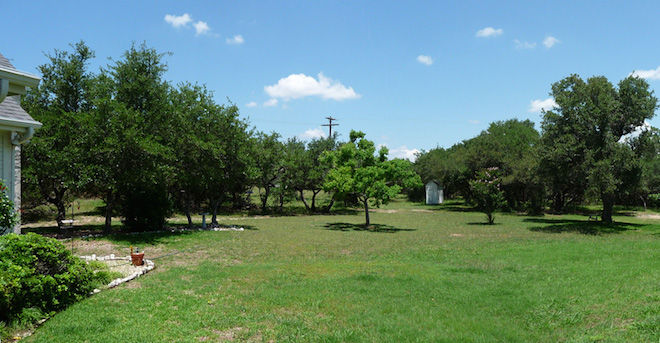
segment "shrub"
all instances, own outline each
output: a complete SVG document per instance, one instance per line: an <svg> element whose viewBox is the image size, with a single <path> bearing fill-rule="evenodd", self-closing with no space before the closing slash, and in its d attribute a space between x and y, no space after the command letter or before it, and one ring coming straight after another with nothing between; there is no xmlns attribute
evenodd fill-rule
<svg viewBox="0 0 660 343"><path fill-rule="evenodd" d="M47 316L87 296L99 283L92 269L82 260L72 255L61 243L54 239L48 238L32 233L24 235L11 234L0 237L0 321L8 322L32 320L36 312Z"/></svg>
<svg viewBox="0 0 660 343"><path fill-rule="evenodd" d="M14 208L14 203L9 198L6 193L7 188L0 179L0 235L10 232L13 227L18 223L18 216Z"/></svg>
<svg viewBox="0 0 660 343"><path fill-rule="evenodd" d="M157 230L163 228L166 222L166 218L171 214L172 208L172 203L168 195L166 188L156 183L145 183L135 186L123 194L121 198L121 212L124 219L123 223L132 231L144 231Z"/></svg>
<svg viewBox="0 0 660 343"><path fill-rule="evenodd" d="M494 224L494 211L501 208L506 205L504 194L500 187L499 169L495 167L478 172L476 176L476 180L469 181L473 200L476 204L478 209L486 214L487 218L487 223L491 225Z"/></svg>

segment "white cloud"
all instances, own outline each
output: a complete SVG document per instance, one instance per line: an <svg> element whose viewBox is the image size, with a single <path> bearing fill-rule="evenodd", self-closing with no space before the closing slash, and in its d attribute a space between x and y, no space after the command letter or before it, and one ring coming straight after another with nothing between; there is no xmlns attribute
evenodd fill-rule
<svg viewBox="0 0 660 343"><path fill-rule="evenodd" d="M416 158L416 154L420 152L420 150L416 149L410 149L406 147L408 146L402 146L398 148L389 149L389 156L387 156L391 159L396 158L408 159L412 162L414 162Z"/></svg>
<svg viewBox="0 0 660 343"><path fill-rule="evenodd" d="M298 138L302 140L309 140L315 138L325 138L327 135L324 130L323 130L319 128L314 128L316 129L309 129L304 132L304 133L297 135Z"/></svg>
<svg viewBox="0 0 660 343"><path fill-rule="evenodd" d="M549 99L541 100L534 100L530 102L530 107L527 112L536 113L541 113L543 110L548 111L553 109L557 104L553 98L547 98Z"/></svg>
<svg viewBox="0 0 660 343"><path fill-rule="evenodd" d="M660 80L660 67L656 68L658 69L652 70L646 70L634 71L634 72L629 75L631 75L642 78L652 80Z"/></svg>
<svg viewBox="0 0 660 343"><path fill-rule="evenodd" d="M546 37L543 42L546 48L550 48L556 44L561 43L561 41L556 38L552 36L546 36Z"/></svg>
<svg viewBox="0 0 660 343"><path fill-rule="evenodd" d="M468 120L469 123L474 124L475 124L475 125L480 123L480 121L478 120Z"/></svg>
<svg viewBox="0 0 660 343"><path fill-rule="evenodd" d="M501 29L495 29L492 27L487 27L483 29L478 31L477 32L475 36L478 37L495 37L499 36L503 34L503 30Z"/></svg>
<svg viewBox="0 0 660 343"><path fill-rule="evenodd" d="M265 107L273 107L278 105L279 100L274 98L267 101L262 105Z"/></svg>
<svg viewBox="0 0 660 343"><path fill-rule="evenodd" d="M236 35L232 38L228 38L226 39L226 43L232 45L239 45L244 43L244 38L241 36L243 35Z"/></svg>
<svg viewBox="0 0 660 343"><path fill-rule="evenodd" d="M339 101L349 99L356 99L362 96L356 93L352 87L347 87L342 84L327 77L322 73L318 73L318 80L310 76L303 74L292 74L279 80L277 84L263 87L265 91L271 98L281 98L287 101L291 99L295 99L310 96L318 96L324 99L330 99Z"/></svg>
<svg viewBox="0 0 660 343"><path fill-rule="evenodd" d="M185 27L186 26L192 21L192 17L187 13L184 14L180 16L172 15L169 14L165 15L164 20L175 28Z"/></svg>
<svg viewBox="0 0 660 343"><path fill-rule="evenodd" d="M198 21L194 24L193 25L196 31L196 35L200 35L203 34L208 33L211 29L207 23L202 21Z"/></svg>
<svg viewBox="0 0 660 343"><path fill-rule="evenodd" d="M253 101L254 102L250 102L246 104L246 107L257 107L258 105L257 103Z"/></svg>
<svg viewBox="0 0 660 343"><path fill-rule="evenodd" d="M625 135L620 138L619 143L623 143L627 141L637 137L643 133L643 132L648 131L652 129L652 127L649 122L645 120L643 124L642 125L637 127L630 133Z"/></svg>
<svg viewBox="0 0 660 343"><path fill-rule="evenodd" d="M429 66L433 64L433 60L431 56L425 55L420 55L417 57L417 61L422 64Z"/></svg>
<svg viewBox="0 0 660 343"><path fill-rule="evenodd" d="M524 42L522 42L516 39L517 40L514 40L516 50L517 49L532 49L536 47L536 43Z"/></svg>

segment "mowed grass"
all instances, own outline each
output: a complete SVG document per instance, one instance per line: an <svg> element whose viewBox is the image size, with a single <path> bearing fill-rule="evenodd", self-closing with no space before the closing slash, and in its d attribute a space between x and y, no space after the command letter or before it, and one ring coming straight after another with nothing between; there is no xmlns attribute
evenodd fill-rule
<svg viewBox="0 0 660 343"><path fill-rule="evenodd" d="M156 269L139 279L91 297L54 316L24 342L213 342L227 340L261 342L558 342L647 342L660 340L660 221L619 216L611 226L589 221L583 216L555 216L533 217L498 214L495 226L482 225L486 216L451 204L440 208L396 202L370 215L376 229L362 230L364 214L236 218L222 217L222 224L244 226L244 232L203 232L114 236L101 239L125 248L131 245L146 248L147 257L155 257Z"/></svg>

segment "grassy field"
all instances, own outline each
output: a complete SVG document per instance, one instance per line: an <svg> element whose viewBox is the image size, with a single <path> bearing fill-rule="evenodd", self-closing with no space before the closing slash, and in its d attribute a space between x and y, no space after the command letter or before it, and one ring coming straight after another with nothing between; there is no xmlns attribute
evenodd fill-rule
<svg viewBox="0 0 660 343"><path fill-rule="evenodd" d="M396 202L372 214L373 230L363 230L364 213L356 212L342 215L222 217L221 224L245 227L243 232L194 232L170 234L116 235L98 239L77 241L76 251L126 254L130 245L146 249L146 258L153 258L157 268L143 277L80 302L46 322L26 342L214 342L226 340L261 342L498 342L656 342L660 340L660 220L623 216L615 217L616 223L609 225L588 221L586 216L553 216L533 217L499 214L494 226L483 225L486 216L454 204L436 207Z"/></svg>

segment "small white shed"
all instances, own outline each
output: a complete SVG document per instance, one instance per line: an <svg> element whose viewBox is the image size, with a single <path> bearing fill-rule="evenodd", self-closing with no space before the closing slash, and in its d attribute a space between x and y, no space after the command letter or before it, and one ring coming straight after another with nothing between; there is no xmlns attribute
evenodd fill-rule
<svg viewBox="0 0 660 343"><path fill-rule="evenodd" d="M426 184L425 188L426 192L426 204L431 205L435 205L444 203L444 193L443 186L435 181L431 181Z"/></svg>
<svg viewBox="0 0 660 343"><path fill-rule="evenodd" d="M5 183L7 195L13 200L17 210L20 208L21 200L21 145L27 143L34 133L42 124L36 121L20 107L21 95L25 94L28 87L37 87L40 80L38 76L15 69L11 63L0 53L0 177ZM13 232L20 233L20 224L13 228ZM0 227L0 235L4 231Z"/></svg>

